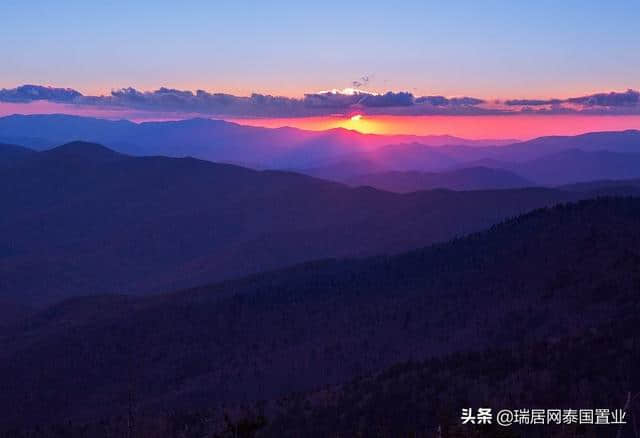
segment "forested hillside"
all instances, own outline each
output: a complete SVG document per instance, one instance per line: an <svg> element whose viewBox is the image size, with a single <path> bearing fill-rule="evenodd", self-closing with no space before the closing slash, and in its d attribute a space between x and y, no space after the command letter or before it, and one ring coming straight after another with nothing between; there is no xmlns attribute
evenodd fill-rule
<svg viewBox="0 0 640 438"><path fill-rule="evenodd" d="M276 399L292 392L308 392L327 384L339 384L358 376L374 374L398 362L449 357L454 353L522 348L539 343L584 336L614 321L625 321L637 312L640 281L640 200L630 198L587 201L536 211L472 236L393 257L315 262L288 269L168 295L147 298L101 297L75 299L51 308L26 322L2 332L0 360L2 424L49 423L69 419L79 423L126 414L129 397L134 393L136 414L142 417L168 411L183 412L254 401ZM481 386L480 394L499 397L511 384L515 394L520 384L503 376L505 387ZM635 384L623 380L610 397L620 397ZM525 359L512 366L505 365L503 372L517 375ZM566 376L570 385L579 385L586 375ZM471 359L466 366L482 363ZM609 350L596 353L605 358Z"/></svg>

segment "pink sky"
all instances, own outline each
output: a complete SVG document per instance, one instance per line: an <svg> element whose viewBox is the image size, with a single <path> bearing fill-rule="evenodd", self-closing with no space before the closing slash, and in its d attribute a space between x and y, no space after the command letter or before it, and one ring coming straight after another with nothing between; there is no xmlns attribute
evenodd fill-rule
<svg viewBox="0 0 640 438"><path fill-rule="evenodd" d="M342 115L330 116L291 118L225 118L238 123L253 126L276 127L287 126L311 130L322 130L340 127L357 130L365 133L390 134L439 135L445 134L474 139L481 138L495 138L526 139L546 135L573 135L587 132L611 130L640 129L640 115L577 115L516 115L446 116L438 115L416 116L367 115L354 119ZM110 119L129 119L137 122L156 120L175 120L204 116L196 114L149 112L135 110L91 107L86 107L53 103L45 101L37 101L30 103L0 103L0 116L15 114L44 114L61 113Z"/></svg>
<svg viewBox="0 0 640 438"><path fill-rule="evenodd" d="M341 117L313 117L294 119L234 119L235 122L246 125L272 127L291 126L303 129L320 130L340 127L357 130L365 133L388 134L442 135L451 135L470 139L493 138L526 139L547 135L572 135L596 131L611 131L631 129L640 129L640 115L610 116L576 115L508 115L486 116L412 116L366 115L357 120Z"/></svg>

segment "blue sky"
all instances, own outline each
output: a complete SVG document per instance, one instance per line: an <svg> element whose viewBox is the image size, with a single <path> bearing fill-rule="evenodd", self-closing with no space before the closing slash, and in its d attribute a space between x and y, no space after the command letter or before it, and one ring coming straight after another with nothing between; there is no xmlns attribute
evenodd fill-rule
<svg viewBox="0 0 640 438"><path fill-rule="evenodd" d="M107 92L114 88L133 86L139 89L154 89L160 86L247 94L253 91L294 96L313 91L346 87L363 75L369 75L371 90L405 90L417 94L469 95L483 97L561 97L599 91L621 90L639 87L640 1L465 1L323 2L175 1L32 1L5 0L0 7L0 88L32 83L75 88L86 93Z"/></svg>

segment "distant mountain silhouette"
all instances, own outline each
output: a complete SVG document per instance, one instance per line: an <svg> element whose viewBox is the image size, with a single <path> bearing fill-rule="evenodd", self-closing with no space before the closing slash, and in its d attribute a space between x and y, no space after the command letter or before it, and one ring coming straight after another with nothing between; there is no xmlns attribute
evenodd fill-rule
<svg viewBox="0 0 640 438"><path fill-rule="evenodd" d="M66 115L16 115L0 118L0 142L20 144L41 150L65 143L78 140L108 145L119 152L133 155L182 157L189 156L212 161L238 164L258 169L288 169L331 180L342 181L364 174L397 171L439 172L459 168L483 166L510 170L539 184L562 184L604 178L627 178L637 176L636 166L627 164L626 171L616 175L609 169L616 164L608 159L599 166L586 164L583 157L576 156L575 173L571 169L573 163L549 164L569 167L548 177L532 169L531 175L518 172L518 166L547 157L573 159L567 155L572 150L596 153L603 151L620 154L640 154L640 131L596 132L573 136L549 136L511 144L510 140L469 140L448 136L377 135L365 134L340 128L323 131L307 131L288 127L272 129L239 125L221 120L197 119L177 121L134 123L127 121L113 121Z"/></svg>
<svg viewBox="0 0 640 438"><path fill-rule="evenodd" d="M459 162L439 150L439 148L429 147L420 143L411 143L409 144L397 144L385 146L374 151L368 154L369 159L379 163L387 168L400 171L423 170L438 170L450 168Z"/></svg>
<svg viewBox="0 0 640 438"><path fill-rule="evenodd" d="M405 395L409 387L429 392L438 406L460 405L461 400L448 398L467 394L437 386L489 379L473 393L478 397L497 394L525 397L536 389L518 391L520 378L540 378L539 385L558 394L567 386L578 388L592 375L612 383L636 367L632 354L625 363L605 359L610 349L585 338L599 352L575 357L573 367L556 356L569 347L575 352L584 350L575 343L552 349L529 350L529 346L588 333L604 340L608 333L593 329L614 322L622 322L638 313L637 274L640 269L640 199L597 199L532 212L468 237L390 257L377 257L358 260L326 260L171 294L140 298L113 296L77 298L56 305L0 333L0 425L73 424L126 415L133 409L138 417L201 409L254 400L269 400L291 393L311 390L380 371L395 363L435 358L425 366L437 374L422 373L420 380L407 380L397 388ZM622 395L636 388L624 379L624 385L587 385L593 394ZM558 378L564 386L556 387L535 370L548 370L549 363L566 364ZM351 386L354 396L366 390L378 394L386 377ZM625 330L616 351L637 351L638 342L624 341L637 333ZM412 401L393 397L388 386L384 400L399 409L412 407ZM325 416L328 425L368 425ZM379 395L361 403L382 404ZM429 406L427 422L432 425L434 412ZM493 388L491 376L504 384ZM360 414L368 418L375 413L367 409ZM573 401L552 396L549 401ZM389 421L399 421L393 409ZM468 352L488 350L487 356ZM589 374L569 372L576 367ZM331 400L316 397L318 403ZM508 384L511 371L515 380Z"/></svg>
<svg viewBox="0 0 640 438"><path fill-rule="evenodd" d="M535 184L509 171L482 167L471 167L442 172L386 172L361 175L345 180L351 186L370 186L382 190L403 193L440 188L455 190L480 190L531 187Z"/></svg>
<svg viewBox="0 0 640 438"><path fill-rule="evenodd" d="M66 159L71 158L80 159L95 163L103 163L118 160L123 158L123 155L116 152L99 144L80 141L74 141L45 151L40 155L43 156L56 157L56 159Z"/></svg>
<svg viewBox="0 0 640 438"><path fill-rule="evenodd" d="M606 150L606 151L622 153L640 153L640 130L626 130L624 131L610 131L589 133L573 136L555 136L541 137L528 141L514 144L507 147L499 153L500 159L510 161L521 161L533 159L564 150L576 149L592 152Z"/></svg>
<svg viewBox="0 0 640 438"><path fill-rule="evenodd" d="M0 166L12 166L17 164L28 158L37 152L27 148L21 146L10 144L4 144L0 143Z"/></svg>
<svg viewBox="0 0 640 438"><path fill-rule="evenodd" d="M510 140L469 140L448 136L421 136L403 135L389 136L366 134L340 128L323 131L308 131L292 128L280 128L274 129L246 126L220 120L196 119L177 121L134 123L127 121L114 121L66 115L16 115L0 118L0 141L16 143L43 149L80 139L85 141L107 144L120 152L135 155L161 155L177 157L191 156L212 161L244 163L262 167L282 168L301 167L313 167L317 163L324 163L352 153L393 143L418 142L434 146L457 144L473 146L508 143Z"/></svg>
<svg viewBox="0 0 640 438"><path fill-rule="evenodd" d="M378 148L350 155L342 156L337 160L319 167L292 169L308 175L340 182L347 182L358 175L396 171L400 172L413 171L437 171L454 167L459 162L440 152L440 148L436 148L418 143L396 144L383 146Z"/></svg>
<svg viewBox="0 0 640 438"><path fill-rule="evenodd" d="M475 167L501 169L515 173L536 184L555 185L601 179L622 179L640 177L640 135L638 131L592 133L571 137L544 137L512 145L491 147L473 147L457 145L434 147L417 143L387 146L342 157L341 161L299 171L304 173L337 181L348 181L365 174L404 171L425 172L440 172Z"/></svg>
<svg viewBox="0 0 640 438"><path fill-rule="evenodd" d="M1 296L37 305L80 294L115 293L145 293L185 287L319 258L395 253L479 230L506 218L543 206L590 196L586 193L547 189L463 192L433 191L401 196L368 188L352 188L290 172L260 171L188 158L132 157L115 153L99 145L76 142L36 154L20 164L0 171L0 195L4 207L0 220Z"/></svg>
<svg viewBox="0 0 640 438"><path fill-rule="evenodd" d="M552 186L602 180L620 180L636 178L640 177L640 153L622 153L606 151L587 151L576 149L568 149L532 160L521 162L510 162L491 159L484 159L471 162L470 165L506 170L521 175L537 184L542 185Z"/></svg>
<svg viewBox="0 0 640 438"><path fill-rule="evenodd" d="M625 131L593 132L574 136L546 136L501 147L485 147L471 148L463 145L459 146L444 146L441 151L453 158L466 162L475 161L483 159L491 159L506 162L513 162L517 163L533 160L564 151L574 149L591 152L606 151L621 153L640 153L640 130L627 130Z"/></svg>
<svg viewBox="0 0 640 438"><path fill-rule="evenodd" d="M588 151L571 149L530 161L513 165L508 168L540 184L555 185L606 179L627 179L640 177L640 153L621 153L606 151Z"/></svg>
<svg viewBox="0 0 640 438"><path fill-rule="evenodd" d="M384 172L389 169L385 164L365 158L349 157L351 158L341 159L321 167L296 169L291 170L315 177L340 182L345 182L357 175L367 174L379 172Z"/></svg>
<svg viewBox="0 0 640 438"><path fill-rule="evenodd" d="M126 120L113 121L88 117L83 117L59 114L50 114L46 115L13 115L0 118L0 140L12 139L13 143L24 145L38 150L42 150L80 139L87 141L106 143L103 139L114 140L130 132L135 128L136 124Z"/></svg>
<svg viewBox="0 0 640 438"><path fill-rule="evenodd" d="M640 178L638 179L616 180L600 180L564 185L559 187L560 189L574 191L597 193L601 193L608 190L618 190L623 189L636 190L640 189Z"/></svg>

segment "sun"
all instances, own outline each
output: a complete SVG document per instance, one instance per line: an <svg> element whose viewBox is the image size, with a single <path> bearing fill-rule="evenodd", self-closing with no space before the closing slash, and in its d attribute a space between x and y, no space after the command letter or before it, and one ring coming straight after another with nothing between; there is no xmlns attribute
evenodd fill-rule
<svg viewBox="0 0 640 438"><path fill-rule="evenodd" d="M339 122L339 126L346 129L356 131L363 133L373 133L377 132L378 127L375 121L375 117L373 118L368 115L366 115L359 113L352 113L346 117Z"/></svg>

